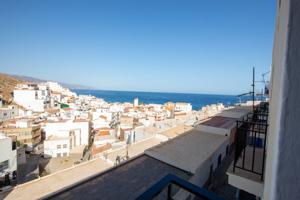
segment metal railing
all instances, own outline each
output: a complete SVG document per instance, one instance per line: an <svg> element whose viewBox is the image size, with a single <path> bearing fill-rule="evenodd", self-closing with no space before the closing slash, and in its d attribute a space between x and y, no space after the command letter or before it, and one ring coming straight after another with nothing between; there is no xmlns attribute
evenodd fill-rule
<svg viewBox="0 0 300 200"><path fill-rule="evenodd" d="M255 108L254 112L247 115L241 121L237 121L237 125L236 142L234 162L233 171L234 173L236 168L250 172L259 175L261 180L265 179L264 178L265 157L266 153L267 130L268 126L268 103L263 103Z"/></svg>
<svg viewBox="0 0 300 200"><path fill-rule="evenodd" d="M175 185L182 189L183 189L198 197L202 199L209 200L222 200L224 199L220 197L215 194L208 191L191 183L176 176L172 174L168 174L159 181L152 186L146 191L137 198L137 200L148 200L153 199L156 197L167 187L167 199L173 199L171 193L172 195L172 185Z"/></svg>

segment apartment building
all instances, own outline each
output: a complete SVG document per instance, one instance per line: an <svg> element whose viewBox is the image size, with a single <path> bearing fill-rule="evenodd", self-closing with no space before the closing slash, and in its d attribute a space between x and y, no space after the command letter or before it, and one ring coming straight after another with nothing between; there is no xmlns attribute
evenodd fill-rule
<svg viewBox="0 0 300 200"><path fill-rule="evenodd" d="M37 146L41 141L41 125L39 124L35 124L32 119L22 118L24 119L20 119L14 120L6 126L0 128L0 132L3 132L6 136L14 138L21 144L19 145L26 145L33 148Z"/></svg>
<svg viewBox="0 0 300 200"><path fill-rule="evenodd" d="M18 116L19 115L19 111L17 107L16 109L16 106L1 107L0 105L0 122L2 122L13 118Z"/></svg>
<svg viewBox="0 0 300 200"><path fill-rule="evenodd" d="M15 176L16 176L17 164L17 156L16 143L11 139L13 138L8 137L1 133L0 134L0 182L0 188L10 184L11 179Z"/></svg>
<svg viewBox="0 0 300 200"><path fill-rule="evenodd" d="M70 152L70 146L72 142L72 137L64 137L50 136L44 142L44 157L65 157L69 156ZM73 140L74 142L74 139Z"/></svg>
<svg viewBox="0 0 300 200"><path fill-rule="evenodd" d="M50 107L50 91L48 87L44 85L32 84L20 84L15 88L13 92L13 96L14 102L15 102L20 105L29 110L31 110L35 112L44 112L45 109Z"/></svg>
<svg viewBox="0 0 300 200"><path fill-rule="evenodd" d="M74 120L58 120L54 121L48 120L45 124L44 128L46 140L44 142L45 147L46 151L45 154L54 157L60 157L69 155L70 150L77 146L83 146L89 144L89 135L91 126L89 120L76 119Z"/></svg>
<svg viewBox="0 0 300 200"><path fill-rule="evenodd" d="M188 112L192 111L192 105L189 103L182 102L178 102L176 103L175 104L175 111L178 112Z"/></svg>

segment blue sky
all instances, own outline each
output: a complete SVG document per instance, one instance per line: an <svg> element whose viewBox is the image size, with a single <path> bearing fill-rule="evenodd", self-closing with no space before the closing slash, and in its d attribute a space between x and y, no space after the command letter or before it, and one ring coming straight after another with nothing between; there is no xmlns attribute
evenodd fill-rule
<svg viewBox="0 0 300 200"><path fill-rule="evenodd" d="M275 18L275 0L228 1L212 0L184 0L180 1L172 0L100 1L57 0L27 1L1 0L0 5L0 72L12 74L31 76L39 78L86 85L101 89L114 90L153 91L228 94L237 94L249 91L251 82L251 74L252 66L256 67L257 79L261 79L261 73L268 71L271 65Z"/></svg>

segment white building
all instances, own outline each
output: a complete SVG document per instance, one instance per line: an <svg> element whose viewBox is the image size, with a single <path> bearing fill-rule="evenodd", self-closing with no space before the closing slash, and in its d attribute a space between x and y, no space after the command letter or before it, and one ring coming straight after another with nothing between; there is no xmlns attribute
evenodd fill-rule
<svg viewBox="0 0 300 200"><path fill-rule="evenodd" d="M100 117L92 121L93 125L93 127L94 129L107 127L108 128L110 127L110 123L108 122L106 118Z"/></svg>
<svg viewBox="0 0 300 200"><path fill-rule="evenodd" d="M17 116L18 116L19 110L13 106L10 106L6 108L0 108L0 122L2 122L6 120L11 119Z"/></svg>
<svg viewBox="0 0 300 200"><path fill-rule="evenodd" d="M138 98L134 98L134 102L133 105L134 107L138 107L139 103L139 99Z"/></svg>
<svg viewBox="0 0 300 200"><path fill-rule="evenodd" d="M178 102L175 104L175 111L178 112L188 112L192 111L192 105L190 103Z"/></svg>
<svg viewBox="0 0 300 200"><path fill-rule="evenodd" d="M4 181L5 183L5 176L7 176L6 178L11 178L14 171L15 172L17 169L17 154L16 145L12 140L10 137L6 137L4 134L0 134L0 177L0 181Z"/></svg>
<svg viewBox="0 0 300 200"><path fill-rule="evenodd" d="M116 104L112 104L109 108L109 111L113 113L116 112L124 112L124 105L122 104L114 103Z"/></svg>
<svg viewBox="0 0 300 200"><path fill-rule="evenodd" d="M46 123L44 128L46 139L44 142L44 152L45 156L58 157L69 156L70 150L77 146L88 145L89 139L90 125L89 121L85 120L81 120L75 119L77 120L69 120L49 121Z"/></svg>
<svg viewBox="0 0 300 200"><path fill-rule="evenodd" d="M74 135L74 139L75 141L74 145L76 146L83 145L87 145L89 140L89 136L90 126L89 121L85 120L61 120L59 121L48 121L45 125L44 129L46 138L51 137L49 136L64 137L68 137Z"/></svg>
<svg viewBox="0 0 300 200"><path fill-rule="evenodd" d="M162 110L162 105L160 104L149 104L149 107L152 107L155 112L161 112Z"/></svg>
<svg viewBox="0 0 300 200"><path fill-rule="evenodd" d="M44 112L44 108L45 109L50 107L50 95L49 88L45 86L41 85L35 85L18 85L13 92L14 100L16 103L22 106L27 109L31 110L35 112Z"/></svg>
<svg viewBox="0 0 300 200"><path fill-rule="evenodd" d="M76 94L75 93L70 91L68 88L62 87L59 83L55 82L47 82L42 84L46 86L51 90L49 91L53 92L60 93L65 96L71 97L74 96L75 98Z"/></svg>
<svg viewBox="0 0 300 200"><path fill-rule="evenodd" d="M64 157L69 156L70 150L70 144L72 141L71 137L64 137L50 136L44 142L44 156L47 157Z"/></svg>
<svg viewBox="0 0 300 200"><path fill-rule="evenodd" d="M45 85L47 85L50 89L52 91L59 92L63 92L65 90L61 85L56 82L52 82L48 81Z"/></svg>

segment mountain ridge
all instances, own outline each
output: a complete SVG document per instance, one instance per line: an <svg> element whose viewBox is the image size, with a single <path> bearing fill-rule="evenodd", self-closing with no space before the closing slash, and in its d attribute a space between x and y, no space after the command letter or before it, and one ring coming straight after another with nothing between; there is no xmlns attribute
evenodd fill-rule
<svg viewBox="0 0 300 200"><path fill-rule="evenodd" d="M29 76L17 75L11 74L13 75L9 74L6 75L11 76L19 80L21 80L27 82L39 83L44 82L50 81L59 83L61 85L64 87L65 87L69 89L96 89L92 87L79 84L75 84L65 83L53 80L46 80L33 77Z"/></svg>

